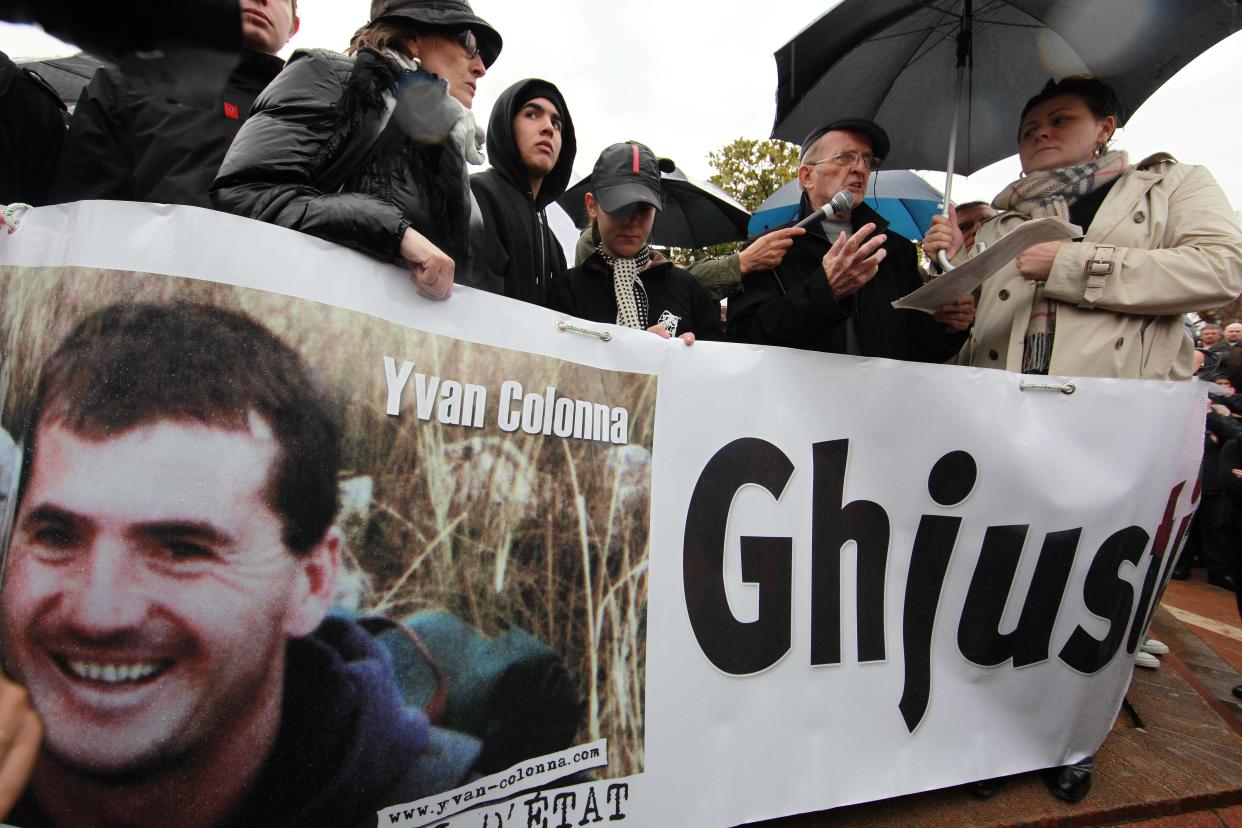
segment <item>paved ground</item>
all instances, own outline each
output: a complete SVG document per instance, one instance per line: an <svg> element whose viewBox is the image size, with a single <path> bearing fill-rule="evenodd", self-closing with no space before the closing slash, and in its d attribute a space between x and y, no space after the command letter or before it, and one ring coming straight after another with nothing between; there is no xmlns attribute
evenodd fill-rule
<svg viewBox="0 0 1242 828"><path fill-rule="evenodd" d="M1112 825L1139 828L1242 828L1242 703L1231 694L1231 687L1242 683L1242 630L1233 593L1206 584L1199 569L1191 581L1170 583L1150 632L1172 648L1159 670L1137 670L1129 695L1140 721L1122 711L1099 754L1092 793L1082 802L1072 806L1051 796L1035 773L1013 777L991 799L977 799L962 789L944 790L761 823L766 828L817 828L821 826L904 828L990 828L994 826L1037 826L1051 828Z"/></svg>

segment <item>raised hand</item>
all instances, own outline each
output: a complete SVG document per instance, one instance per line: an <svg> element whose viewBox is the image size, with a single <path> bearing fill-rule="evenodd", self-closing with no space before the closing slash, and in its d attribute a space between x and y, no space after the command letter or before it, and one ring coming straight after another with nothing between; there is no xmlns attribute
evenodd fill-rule
<svg viewBox="0 0 1242 828"><path fill-rule="evenodd" d="M887 239L885 233L866 238L877 229L875 223L867 223L849 238L842 232L827 254L823 257L822 264L831 291L838 300L852 295L875 276L880 263L887 256L882 246Z"/></svg>

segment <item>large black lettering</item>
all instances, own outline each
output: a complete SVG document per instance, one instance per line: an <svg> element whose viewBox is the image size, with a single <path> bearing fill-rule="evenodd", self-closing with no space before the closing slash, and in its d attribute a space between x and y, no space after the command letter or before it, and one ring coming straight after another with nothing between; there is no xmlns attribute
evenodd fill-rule
<svg viewBox="0 0 1242 828"><path fill-rule="evenodd" d="M958 631L958 646L965 659L981 666L996 666L1012 659L1015 668L1047 660L1053 630L1073 563L1081 528L1050 533L1046 537L1015 630L1003 634L998 631L1009 598L1029 526L990 526L985 535L980 555L965 601Z"/></svg>
<svg viewBox="0 0 1242 828"><path fill-rule="evenodd" d="M859 500L842 506L844 484L848 455L848 439L813 444L814 464L811 589L811 664L839 664L841 645L840 590L841 551L844 544L853 540L857 551L856 595L858 658L860 662L881 661L885 659L884 590L890 530L888 515L878 503Z"/></svg>
<svg viewBox="0 0 1242 828"><path fill-rule="evenodd" d="M736 492L745 485L760 485L778 501L795 468L787 455L771 443L755 438L740 438L720 449L708 462L698 480L689 505L683 544L683 587L690 623L703 654L720 670L737 676L757 672L777 662L790 649L792 633L792 540L787 537L741 537L742 575L745 581L759 584L758 617L754 622L739 622L728 605L723 572L728 515Z"/></svg>
<svg viewBox="0 0 1242 828"><path fill-rule="evenodd" d="M1149 537L1146 531L1136 525L1113 533L1099 548L1089 568L1083 587L1083 599L1088 610L1109 622L1109 630L1104 639L1096 639L1081 626L1077 627L1059 654L1062 661L1084 674L1093 674L1103 668L1114 656L1122 643L1134 601L1134 591L1129 583L1118 576L1118 570L1123 560L1137 565L1146 546Z"/></svg>
<svg viewBox="0 0 1242 828"><path fill-rule="evenodd" d="M930 649L936 613L945 577L962 518L925 514L921 519L912 550L905 594L903 617L903 648L905 679L899 708L909 731L913 732L926 713L930 692ZM967 452L957 451L944 455L933 467L929 475L928 488L932 500L944 507L956 506L972 492L977 476L977 464Z"/></svg>

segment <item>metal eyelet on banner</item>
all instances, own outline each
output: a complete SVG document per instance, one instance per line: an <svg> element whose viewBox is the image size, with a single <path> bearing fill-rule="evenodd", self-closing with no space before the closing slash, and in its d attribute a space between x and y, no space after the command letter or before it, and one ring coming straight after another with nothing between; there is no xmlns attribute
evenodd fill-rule
<svg viewBox="0 0 1242 828"><path fill-rule="evenodd" d="M1061 383L1029 383L1024 381L1020 381L1019 387L1021 391L1034 390L1040 390L1059 391L1064 394L1070 395L1076 392L1076 386L1073 382Z"/></svg>
<svg viewBox="0 0 1242 828"><path fill-rule="evenodd" d="M574 325L564 321L557 321L556 326L557 330L561 332L570 331L589 336L596 337L605 342L609 342L613 337L612 332L595 330Z"/></svg>
<svg viewBox="0 0 1242 828"><path fill-rule="evenodd" d="M0 225L3 225L9 235L13 234L19 227L24 213L33 207L25 203L17 202L5 206L0 213Z"/></svg>

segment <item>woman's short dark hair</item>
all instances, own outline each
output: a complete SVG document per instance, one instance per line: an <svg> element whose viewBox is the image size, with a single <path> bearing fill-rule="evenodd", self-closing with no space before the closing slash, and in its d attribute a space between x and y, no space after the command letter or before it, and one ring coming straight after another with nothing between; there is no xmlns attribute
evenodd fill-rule
<svg viewBox="0 0 1242 828"><path fill-rule="evenodd" d="M1031 98L1023 108L1019 121L1019 130L1022 121L1034 107L1052 98L1064 95L1072 95L1081 99L1098 120L1111 116L1116 116L1119 126L1121 121L1120 106L1116 95L1111 87L1094 77L1083 75L1070 75L1059 81L1049 80L1037 95Z"/></svg>

